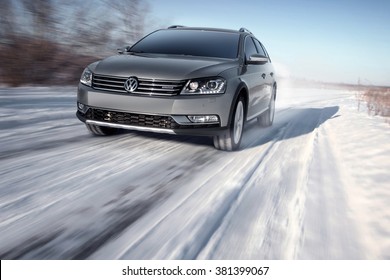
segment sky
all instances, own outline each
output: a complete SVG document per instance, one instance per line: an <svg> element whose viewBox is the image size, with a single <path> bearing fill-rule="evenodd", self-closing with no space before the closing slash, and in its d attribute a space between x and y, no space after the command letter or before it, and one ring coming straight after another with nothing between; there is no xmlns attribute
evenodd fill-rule
<svg viewBox="0 0 390 280"><path fill-rule="evenodd" d="M335 82L372 85L385 85L390 86L390 0L384 0L274 0L243 0L239 1L203 0L190 1L186 0L149 0L150 13L162 26L174 24L189 26L212 27L235 29L246 27L264 44L272 59L277 71L280 76L328 82Z"/></svg>

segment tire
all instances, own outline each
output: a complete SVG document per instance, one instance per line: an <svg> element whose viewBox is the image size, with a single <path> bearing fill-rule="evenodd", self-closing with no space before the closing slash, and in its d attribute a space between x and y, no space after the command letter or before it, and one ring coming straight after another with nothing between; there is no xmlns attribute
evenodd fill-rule
<svg viewBox="0 0 390 280"><path fill-rule="evenodd" d="M263 127L268 127L272 125L273 123L275 111L275 105L276 93L276 89L274 86L272 95L268 109L262 114L257 118L259 125Z"/></svg>
<svg viewBox="0 0 390 280"><path fill-rule="evenodd" d="M118 133L118 129L117 128L107 127L90 124L86 124L87 129L94 135L103 136L105 136L114 135Z"/></svg>
<svg viewBox="0 0 390 280"><path fill-rule="evenodd" d="M240 97L236 105L233 113L233 117L228 130L224 134L218 135L213 137L214 145L216 149L227 151L233 151L238 149L240 145L242 137L244 126L245 120L244 122L245 114L245 105L244 107L245 102L243 97Z"/></svg>

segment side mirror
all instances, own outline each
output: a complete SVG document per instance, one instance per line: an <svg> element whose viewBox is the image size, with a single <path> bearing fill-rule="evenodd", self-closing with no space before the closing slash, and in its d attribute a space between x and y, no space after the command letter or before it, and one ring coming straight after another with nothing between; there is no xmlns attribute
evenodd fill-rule
<svg viewBox="0 0 390 280"><path fill-rule="evenodd" d="M117 51L119 54L124 54L125 52L129 52L131 47L129 46L127 46L123 48L118 48Z"/></svg>
<svg viewBox="0 0 390 280"><path fill-rule="evenodd" d="M247 61L247 64L264 64L268 62L269 62L269 61L268 57L258 54L255 54L251 55Z"/></svg>

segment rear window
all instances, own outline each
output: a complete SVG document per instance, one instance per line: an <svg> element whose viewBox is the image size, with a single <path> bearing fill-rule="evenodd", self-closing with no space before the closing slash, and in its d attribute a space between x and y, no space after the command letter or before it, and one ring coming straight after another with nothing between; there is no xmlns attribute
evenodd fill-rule
<svg viewBox="0 0 390 280"><path fill-rule="evenodd" d="M236 58L238 54L239 34L226 32L205 31L199 30L159 30L149 35L142 39L132 47L130 51L134 52L163 54L184 55L210 57L225 58L232 59Z"/></svg>

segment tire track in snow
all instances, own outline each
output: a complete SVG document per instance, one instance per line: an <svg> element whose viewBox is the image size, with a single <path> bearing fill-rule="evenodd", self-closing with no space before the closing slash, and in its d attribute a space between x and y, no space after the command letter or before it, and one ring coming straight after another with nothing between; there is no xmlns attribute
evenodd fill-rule
<svg viewBox="0 0 390 280"><path fill-rule="evenodd" d="M308 193L306 204L310 211L306 212L304 217L305 233L305 241L302 245L302 248L297 257L303 259L362 259L362 245L357 241L362 239L357 236L356 226L350 218L350 211L345 190L347 190L347 185L344 180L349 177L345 174L342 174L344 169L340 164L342 161L336 157L334 142L334 136L332 132L331 126L328 124L320 128L320 137L317 137L314 145L315 152L313 160L315 165L310 172L310 177L308 182L311 192Z"/></svg>
<svg viewBox="0 0 390 280"><path fill-rule="evenodd" d="M267 156L248 182L245 190L236 205L226 217L224 222L198 257L202 259L246 259L283 258L288 259L295 258L302 242L302 224L309 166L311 162L314 140L317 134L317 127L321 122L323 110L319 111L303 110L294 117L289 113L284 116L291 119L285 130L282 141ZM314 121L306 116L313 116L313 112L317 112L317 117ZM297 129L306 132L300 136L295 136ZM296 166L290 166L295 160L285 160L290 157L295 158ZM286 140L293 134L294 138ZM308 125L311 129L305 129ZM289 162L288 166L285 162Z"/></svg>

